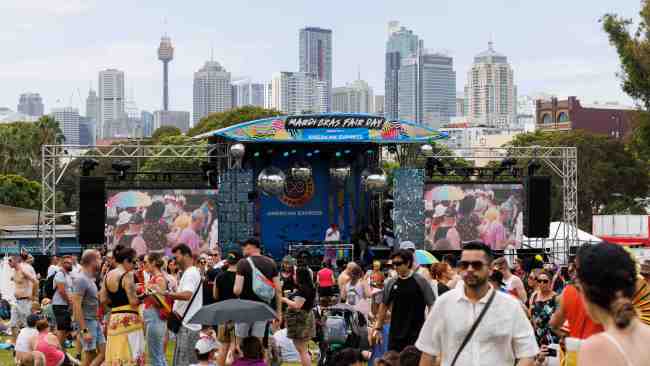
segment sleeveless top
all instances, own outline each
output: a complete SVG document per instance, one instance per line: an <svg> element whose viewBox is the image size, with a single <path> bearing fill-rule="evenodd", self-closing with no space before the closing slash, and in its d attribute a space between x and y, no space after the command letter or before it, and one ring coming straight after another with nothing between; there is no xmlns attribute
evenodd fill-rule
<svg viewBox="0 0 650 366"><path fill-rule="evenodd" d="M120 276L117 291L113 292L110 289L106 288L108 297L111 301L111 308L115 308L120 306L129 305L129 300L125 290L122 285L123 276L127 273L125 273Z"/></svg>
<svg viewBox="0 0 650 366"><path fill-rule="evenodd" d="M319 287L324 288L335 286L332 278L333 272L330 268L324 268L317 272Z"/></svg>
<svg viewBox="0 0 650 366"><path fill-rule="evenodd" d="M625 363L626 366L634 366L633 364L628 357L620 343L611 335L605 332L602 332L602 335L615 346L624 359Z"/></svg>
<svg viewBox="0 0 650 366"><path fill-rule="evenodd" d="M152 296L146 296L144 300L144 308L146 309L151 308L155 308L156 303L156 299L155 301ZM165 278L163 274L162 273L157 275L150 278L148 282L150 284L156 284L156 283L159 278Z"/></svg>
<svg viewBox="0 0 650 366"><path fill-rule="evenodd" d="M594 323L586 312L586 309L581 296L574 285L567 285L563 291L561 300L565 315L570 327L569 336L580 339L586 339L592 335L603 331L603 327L596 323Z"/></svg>
<svg viewBox="0 0 650 366"><path fill-rule="evenodd" d="M65 357L63 352L55 346L49 343L46 338L48 335L47 331L43 333L39 333L37 337L36 349L34 350L41 352L45 356L46 364L47 366L54 365L59 365Z"/></svg>

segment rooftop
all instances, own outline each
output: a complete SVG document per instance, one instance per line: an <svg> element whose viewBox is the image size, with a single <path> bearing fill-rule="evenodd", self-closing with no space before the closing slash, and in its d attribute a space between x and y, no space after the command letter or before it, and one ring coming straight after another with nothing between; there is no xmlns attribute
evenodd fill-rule
<svg viewBox="0 0 650 366"><path fill-rule="evenodd" d="M493 47L493 43L491 40L488 44L488 49L476 55L474 59L474 63L507 63L507 57L495 51Z"/></svg>

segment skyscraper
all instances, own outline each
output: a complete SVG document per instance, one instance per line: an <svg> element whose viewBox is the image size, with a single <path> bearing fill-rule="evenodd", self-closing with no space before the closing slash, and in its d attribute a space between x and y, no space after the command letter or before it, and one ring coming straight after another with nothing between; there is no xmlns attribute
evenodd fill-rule
<svg viewBox="0 0 650 366"><path fill-rule="evenodd" d="M74 145L79 145L80 129L80 117L78 108L66 107L64 108L54 108L52 111L52 116L58 123L65 137L65 144Z"/></svg>
<svg viewBox="0 0 650 366"><path fill-rule="evenodd" d="M506 128L516 120L516 89L514 82L513 70L508 63L507 57L494 51L492 42L488 42L488 50L475 55L473 65L468 73L464 94L465 98L465 113L473 125L486 125L491 127Z"/></svg>
<svg viewBox="0 0 650 366"><path fill-rule="evenodd" d="M141 113L142 129L143 133L143 137L151 137L153 133L154 129L154 118L153 114L147 111L142 111Z"/></svg>
<svg viewBox="0 0 650 366"><path fill-rule="evenodd" d="M264 93L265 85L260 83L252 83L250 79L242 79L232 83L233 92L232 93L232 107L253 106L264 107Z"/></svg>
<svg viewBox="0 0 650 366"><path fill-rule="evenodd" d="M232 108L232 96L231 75L217 62L212 60L206 62L204 66L198 71L194 73L193 94L193 124L198 123L200 119L211 113L227 111Z"/></svg>
<svg viewBox="0 0 650 366"><path fill-rule="evenodd" d="M373 90L364 80L357 80L344 87L332 88L332 111L335 112L360 113L374 113L374 97Z"/></svg>
<svg viewBox="0 0 650 366"><path fill-rule="evenodd" d="M20 95L19 99L19 103L17 107L17 111L26 115L35 117L39 117L43 115L44 111L44 106L41 97L39 93L25 93Z"/></svg>
<svg viewBox="0 0 650 366"><path fill-rule="evenodd" d="M418 55L402 59L402 64L398 73L398 118L424 124L433 128L439 128L443 124L448 123L456 111L456 75L453 69L453 61L451 57L437 53L431 53L425 50L420 50Z"/></svg>
<svg viewBox="0 0 650 366"><path fill-rule="evenodd" d="M402 62L402 58L409 57L417 53L418 48L421 48L421 43L416 35L410 30L399 26L399 22L395 21L390 21L388 27L388 39L386 45L385 93L385 103L384 108L386 118L393 119L398 119L398 110L399 90L398 86L399 78L399 72Z"/></svg>
<svg viewBox="0 0 650 366"><path fill-rule="evenodd" d="M160 44L158 50L158 58L163 64L163 110L166 111L168 110L168 66L169 62L173 59L174 49L172 45L170 37L164 35L161 39Z"/></svg>
<svg viewBox="0 0 650 366"><path fill-rule="evenodd" d="M313 113L321 113L326 112L326 97L323 95L327 93L327 82L321 81L312 73L296 72L279 72L274 74L272 80L271 107L284 113L290 114Z"/></svg>
<svg viewBox="0 0 650 366"><path fill-rule="evenodd" d="M325 86L321 84L326 93L322 95L325 103L325 112L330 111L331 101L332 75L332 31L328 29L324 29L315 27L307 27L300 30L299 39L299 71L305 73L310 73L314 74L318 81L326 82Z"/></svg>
<svg viewBox="0 0 650 366"><path fill-rule="evenodd" d="M385 99L384 95L375 95L374 105L374 109L373 113L380 115L384 115L385 111L384 107L385 103Z"/></svg>
<svg viewBox="0 0 650 366"><path fill-rule="evenodd" d="M99 100L97 94L93 89L89 89L88 95L86 99L86 110L85 117L92 119L96 123L98 119L99 109Z"/></svg>
<svg viewBox="0 0 650 366"><path fill-rule="evenodd" d="M99 72L99 108L97 126L97 139L104 139L113 137L106 134L105 127L112 121L122 117L124 113L125 93L124 83L125 79L124 72L114 69L109 69Z"/></svg>
<svg viewBox="0 0 650 366"><path fill-rule="evenodd" d="M189 130L190 122L190 113L186 111L154 111L153 116L153 131L161 127L166 126L171 126L179 128L181 132L185 133Z"/></svg>

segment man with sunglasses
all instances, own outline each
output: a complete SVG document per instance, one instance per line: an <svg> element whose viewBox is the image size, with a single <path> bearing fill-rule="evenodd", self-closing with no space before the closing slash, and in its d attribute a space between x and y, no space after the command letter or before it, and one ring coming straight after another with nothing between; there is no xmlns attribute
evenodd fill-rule
<svg viewBox="0 0 650 366"><path fill-rule="evenodd" d="M519 301L508 294L492 289L488 283L492 253L489 247L481 242L470 242L463 247L461 259L458 263L463 281L463 287L450 290L440 297L429 314L416 343L416 347L423 352L419 366L430 366L441 356L440 364L446 366L451 365L456 357L455 366L472 366L513 365L524 366L534 366L534 358L539 352L533 329ZM473 333L469 333L478 317L480 320ZM482 318L479 315L487 308Z"/></svg>
<svg viewBox="0 0 650 366"><path fill-rule="evenodd" d="M384 322L387 312L391 306L391 323L388 342L388 349L399 352L408 346L414 344L425 321L425 313L434 303L435 297L431 287L425 278L411 270L414 260L413 253L407 249L400 249L392 254L390 258L397 273L397 277L391 278L386 282L383 292L382 302L377 315L377 320L373 332L373 338L377 343L381 343Z"/></svg>

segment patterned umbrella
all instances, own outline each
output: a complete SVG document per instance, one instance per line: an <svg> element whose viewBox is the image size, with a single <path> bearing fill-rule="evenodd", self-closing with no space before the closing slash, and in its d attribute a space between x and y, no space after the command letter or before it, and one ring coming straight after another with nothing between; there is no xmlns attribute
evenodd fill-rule
<svg viewBox="0 0 650 366"><path fill-rule="evenodd" d="M107 206L110 208L117 208L140 207L147 207L151 205L152 201L149 195L145 193L137 191L123 191L125 192L120 192L113 196L108 200Z"/></svg>
<svg viewBox="0 0 650 366"><path fill-rule="evenodd" d="M431 199L434 201L458 201L462 199L466 195L459 187L450 185L437 186L439 187L434 188L431 194Z"/></svg>
<svg viewBox="0 0 650 366"><path fill-rule="evenodd" d="M436 263L438 263L438 261L433 254L425 250L416 250L415 253L415 260L418 265L428 265Z"/></svg>
<svg viewBox="0 0 650 366"><path fill-rule="evenodd" d="M650 325L650 285L642 278L637 279L637 290L635 295L633 299L633 303L642 322Z"/></svg>

